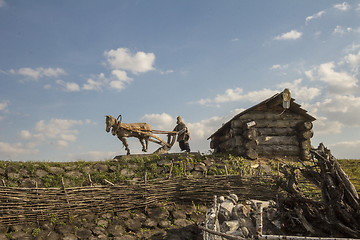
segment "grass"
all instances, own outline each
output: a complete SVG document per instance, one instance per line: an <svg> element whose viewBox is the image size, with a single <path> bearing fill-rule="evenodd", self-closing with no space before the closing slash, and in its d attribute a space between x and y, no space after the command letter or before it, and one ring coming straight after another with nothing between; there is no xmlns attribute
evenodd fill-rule
<svg viewBox="0 0 360 240"><path fill-rule="evenodd" d="M125 182L133 178L144 179L146 174L146 180L158 178L168 178L171 170L171 177L181 176L190 174L189 170L185 166L192 165L196 165L201 162L212 161L215 163L210 167L208 167L207 175L218 175L233 174L245 176L257 176L263 174L260 169L253 169L250 165L255 163L244 158L227 154L205 155L189 155L185 154L163 155L154 155L136 156L124 160L118 161L111 160L92 162L83 161L69 162L24 162L0 161L0 181L6 182L6 186L15 187L19 186L25 178L31 178L41 180L44 187L48 188L53 187L63 187L62 180L63 179L67 187L86 186L90 184L89 173L93 183L104 185L106 184L105 179L115 184ZM340 159L339 162L345 172L353 182L356 188L360 191L360 160L348 159ZM268 160L266 164L272 168L270 174L277 175L277 168L278 162L275 160ZM53 174L48 171L52 167L59 167L65 170L59 174ZM129 169L135 173L131 176L125 176L120 173L125 168ZM40 169L47 171L47 175L40 178L36 175L36 171ZM67 176L66 173L71 171L78 171L82 175L75 177ZM97 169L97 165L106 165L106 172ZM311 193L311 187L304 185L304 191ZM290 161L284 158L285 163ZM160 164L160 162L165 162L168 164ZM10 172L12 177L7 177ZM295 161L290 164L297 164Z"/></svg>

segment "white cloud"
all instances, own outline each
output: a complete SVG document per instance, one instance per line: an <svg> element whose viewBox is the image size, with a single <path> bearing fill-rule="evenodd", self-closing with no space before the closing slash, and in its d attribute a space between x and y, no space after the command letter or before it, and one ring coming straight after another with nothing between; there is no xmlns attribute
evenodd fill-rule
<svg viewBox="0 0 360 240"><path fill-rule="evenodd" d="M317 136L320 135L330 135L342 133L341 132L344 126L344 124L338 121L332 121L325 117L315 117L317 118L315 122L314 120L314 132Z"/></svg>
<svg viewBox="0 0 360 240"><path fill-rule="evenodd" d="M8 108L7 110L9 103L9 101L5 100L4 100L0 102L0 113L6 113L8 112ZM5 119L3 118L5 117L0 115L0 120Z"/></svg>
<svg viewBox="0 0 360 240"><path fill-rule="evenodd" d="M274 39L277 40L294 40L299 39L302 35L304 33L300 32L296 31L298 30L291 30L290 32L284 33L275 37Z"/></svg>
<svg viewBox="0 0 360 240"><path fill-rule="evenodd" d="M0 8L6 6L6 4L5 0L0 0Z"/></svg>
<svg viewBox="0 0 360 240"><path fill-rule="evenodd" d="M360 50L358 53L352 54L354 53L349 53L348 55L344 57L345 62L349 64L352 69L353 72L357 73L359 72L360 62Z"/></svg>
<svg viewBox="0 0 360 240"><path fill-rule="evenodd" d="M35 80L39 80L40 78L47 77L51 77L53 78L61 76L59 75L64 75L66 74L64 70L60 68L47 68L39 67L35 69L30 68L26 67L27 68L21 68L16 71L14 70L10 70L10 73L15 74L21 75L32 79Z"/></svg>
<svg viewBox="0 0 360 240"><path fill-rule="evenodd" d="M114 88L118 90L121 90L125 88L127 83L130 83L133 79L128 77L126 72L121 70L120 70L117 69L112 71L112 74L115 78L115 80L111 81L109 84L111 88Z"/></svg>
<svg viewBox="0 0 360 240"><path fill-rule="evenodd" d="M105 77L104 73L103 73L98 74L98 75L88 79L86 83L83 85L82 89L87 90L97 90L99 91L103 89L101 88L109 82L109 80Z"/></svg>
<svg viewBox="0 0 360 240"><path fill-rule="evenodd" d="M65 82L61 80L57 80L56 83L64 87L64 90L68 92L75 92L80 91L80 87L77 83L71 82Z"/></svg>
<svg viewBox="0 0 360 240"><path fill-rule="evenodd" d="M170 115L166 113L161 113L163 114L145 114L141 119L146 122L152 125L153 129L162 130L166 130L164 129L171 130L175 127L175 119Z"/></svg>
<svg viewBox="0 0 360 240"><path fill-rule="evenodd" d="M346 33L349 33L355 31L351 28L349 27L345 28L347 27L344 27L337 25L334 30L333 33L333 34L342 36Z"/></svg>
<svg viewBox="0 0 360 240"><path fill-rule="evenodd" d="M31 131L25 130L21 130L19 134L18 134L21 139L27 140L31 139L32 135L30 132Z"/></svg>
<svg viewBox="0 0 360 240"><path fill-rule="evenodd" d="M23 140L29 140L34 147L41 144L48 143L53 144L57 147L64 147L68 146L69 142L74 142L77 140L78 130L72 128L75 127L73 126L87 124L90 122L86 121L84 122L80 120L56 119L51 119L50 121L46 122L43 120L38 121L35 126L34 130L32 132L28 130L21 130L17 135Z"/></svg>
<svg viewBox="0 0 360 240"><path fill-rule="evenodd" d="M227 121L227 117L219 117L215 116L208 119L202 120L200 122L190 123L186 124L189 128L190 133L193 140L199 140L206 139L219 128Z"/></svg>
<svg viewBox="0 0 360 240"><path fill-rule="evenodd" d="M22 143L15 143L11 144L6 142L0 142L0 155L1 159L7 158L11 160L17 157L17 156L26 155L31 155L36 154L39 152L36 148L35 150L31 145L26 145Z"/></svg>
<svg viewBox="0 0 360 240"><path fill-rule="evenodd" d="M246 101L255 102L263 100L270 97L276 93L277 93L277 91L268 89L264 89L259 91L253 91L246 94L243 94L243 89L241 88L237 88L233 89L227 89L224 94L219 94L213 99L208 98L206 99L202 99L194 103L197 103L203 105L220 104L230 102Z"/></svg>
<svg viewBox="0 0 360 240"><path fill-rule="evenodd" d="M0 111L6 112L7 110L8 104L9 106L9 101L5 100L4 100L0 102Z"/></svg>
<svg viewBox="0 0 360 240"><path fill-rule="evenodd" d="M356 77L344 71L336 71L335 68L336 67L334 62L329 62L327 63L323 63L309 71L306 71L305 74L312 80L319 80L328 84L328 90L333 93L347 93L355 91L358 89L357 81Z"/></svg>
<svg viewBox="0 0 360 240"><path fill-rule="evenodd" d="M175 72L173 70L169 70L163 71L159 70L160 74L163 75L169 74Z"/></svg>
<svg viewBox="0 0 360 240"><path fill-rule="evenodd" d="M314 19L319 18L326 13L325 12L323 9L322 11L320 11L317 13L311 16L306 17L306 23Z"/></svg>
<svg viewBox="0 0 360 240"><path fill-rule="evenodd" d="M329 144L327 147L331 149L332 152L336 152L339 155L343 156L347 156L347 158L354 159L358 159L360 154L360 140L357 140L353 141L343 141L332 144Z"/></svg>
<svg viewBox="0 0 360 240"><path fill-rule="evenodd" d="M340 4L336 4L333 6L336 10L337 9L341 11L346 11L350 9L352 7L346 2L344 2Z"/></svg>
<svg viewBox="0 0 360 240"><path fill-rule="evenodd" d="M292 93L292 97L296 99L298 101L309 101L320 95L321 91L320 89L314 87L310 87L302 86L302 79L300 78L295 80L293 81L295 82L287 82L279 84L278 87L282 89L288 88L290 89Z"/></svg>
<svg viewBox="0 0 360 240"><path fill-rule="evenodd" d="M287 69L289 65L287 64L284 65L276 64L272 66L271 65L270 70L282 70Z"/></svg>
<svg viewBox="0 0 360 240"><path fill-rule="evenodd" d="M355 126L360 127L360 97L349 95L336 95L326 99L321 103L319 105L319 111L325 116L333 121L338 121L349 126Z"/></svg>
<svg viewBox="0 0 360 240"><path fill-rule="evenodd" d="M135 74L147 72L155 69L153 65L155 61L155 53L147 53L139 51L135 54L132 54L129 49L125 48L119 48L115 50L105 51L104 55L107 57L107 61L112 69L117 69L126 70L130 71Z"/></svg>

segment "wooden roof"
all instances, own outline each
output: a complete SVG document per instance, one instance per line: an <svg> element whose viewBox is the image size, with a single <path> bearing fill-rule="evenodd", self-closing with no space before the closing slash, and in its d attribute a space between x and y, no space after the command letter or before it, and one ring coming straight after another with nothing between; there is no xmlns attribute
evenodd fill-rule
<svg viewBox="0 0 360 240"><path fill-rule="evenodd" d="M249 112L262 106L269 107L279 105L283 106L282 105L283 101L282 96L282 92L278 93L271 97L250 108L247 109L233 117L233 118L224 124L223 124L221 128L220 128L207 139L209 139L216 135L220 133L227 128L230 127L231 121L232 121ZM290 103L290 108L286 111L291 111L298 114L303 116L310 121L313 121L317 119L310 115L308 115L306 110L302 109L300 105L294 102L295 98L291 98Z"/></svg>

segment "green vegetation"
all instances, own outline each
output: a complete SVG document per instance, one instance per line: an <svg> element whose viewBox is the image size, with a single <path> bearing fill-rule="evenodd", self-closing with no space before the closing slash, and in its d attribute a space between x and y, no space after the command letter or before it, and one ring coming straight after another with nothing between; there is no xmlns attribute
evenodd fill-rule
<svg viewBox="0 0 360 240"><path fill-rule="evenodd" d="M244 158L227 154L200 155L178 154L168 154L162 155L152 154L154 155L134 156L126 156L122 159L118 161L111 160L92 162L81 161L71 162L24 162L0 161L0 180L2 184L9 187L43 187L48 188L76 187L88 186L92 184L105 185L109 182L116 184L127 182L134 179L138 181L152 180L158 178L165 178L190 175L195 173L195 176L208 175L226 175L257 176L265 174L279 176L279 164L286 163L295 166L302 166L299 162L293 161L286 159L281 160L277 159L256 161L251 161ZM340 159L339 162L343 169L353 182L357 189L360 189L360 160L356 160ZM314 187L306 184L300 184L305 194L310 195L314 194Z"/></svg>

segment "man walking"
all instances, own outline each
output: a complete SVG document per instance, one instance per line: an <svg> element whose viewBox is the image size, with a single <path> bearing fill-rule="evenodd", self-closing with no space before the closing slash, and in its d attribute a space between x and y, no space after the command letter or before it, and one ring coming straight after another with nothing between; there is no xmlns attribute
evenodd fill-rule
<svg viewBox="0 0 360 240"><path fill-rule="evenodd" d="M188 141L190 140L190 136L189 131L182 119L181 116L178 116L177 119L177 124L173 131L176 131L178 135L177 140L179 142L179 146L181 150L182 151L186 150L186 152L190 152L190 147Z"/></svg>

